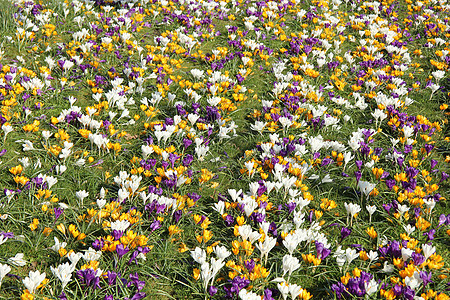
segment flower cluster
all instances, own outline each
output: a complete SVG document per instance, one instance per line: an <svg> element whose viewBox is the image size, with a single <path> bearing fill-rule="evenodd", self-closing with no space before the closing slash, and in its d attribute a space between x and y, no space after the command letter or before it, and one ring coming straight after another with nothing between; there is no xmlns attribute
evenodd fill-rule
<svg viewBox="0 0 450 300"><path fill-rule="evenodd" d="M450 234L449 194L448 115L450 47L449 5L444 0L398 1L283 0L279 1L81 0L57 2L8 1L0 46L0 229L0 297L28 299L141 299L166 295L175 298L195 297L221 299L448 299L449 256L446 248Z"/></svg>

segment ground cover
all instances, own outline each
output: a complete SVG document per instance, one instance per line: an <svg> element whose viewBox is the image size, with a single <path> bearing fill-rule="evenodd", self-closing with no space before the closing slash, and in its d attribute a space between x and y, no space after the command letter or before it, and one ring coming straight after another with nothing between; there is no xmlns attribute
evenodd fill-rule
<svg viewBox="0 0 450 300"><path fill-rule="evenodd" d="M0 299L440 299L448 299L450 251L449 169L450 157L448 116L450 48L449 6L446 1L265 1L19 1L0 0Z"/></svg>

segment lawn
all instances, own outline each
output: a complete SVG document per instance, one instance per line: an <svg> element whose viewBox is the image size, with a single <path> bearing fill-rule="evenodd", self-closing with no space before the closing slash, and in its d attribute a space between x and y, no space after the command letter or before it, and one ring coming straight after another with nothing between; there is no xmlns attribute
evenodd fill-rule
<svg viewBox="0 0 450 300"><path fill-rule="evenodd" d="M44 1L0 0L0 299L265 299L405 299L410 300L449 299L450 247L450 128L448 124L450 89L450 7L445 0L406 1L306 0L259 1L242 0Z"/></svg>

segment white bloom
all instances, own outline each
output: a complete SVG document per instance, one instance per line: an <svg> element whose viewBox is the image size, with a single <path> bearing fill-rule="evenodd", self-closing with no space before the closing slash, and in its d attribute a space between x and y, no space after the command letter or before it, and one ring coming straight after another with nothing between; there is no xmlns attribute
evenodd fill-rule
<svg viewBox="0 0 450 300"><path fill-rule="evenodd" d="M283 277L287 272L289 277L290 275L291 277L292 272L298 269L300 266L299 260L295 257L288 254L286 254L283 258L283 267L282 265L283 271Z"/></svg>
<svg viewBox="0 0 450 300"><path fill-rule="evenodd" d="M67 244L66 242L60 242L58 238L56 237L54 237L54 239L55 245L54 245L50 248L56 252L58 252L61 248L65 248Z"/></svg>
<svg viewBox="0 0 450 300"><path fill-rule="evenodd" d="M1 283L4 277L11 271L11 267L10 266L6 264L1 264L0 262L0 286L1 288Z"/></svg>
<svg viewBox="0 0 450 300"><path fill-rule="evenodd" d="M230 255L231 255L231 252L227 250L227 248L223 246L216 246L214 249L214 251L219 259L224 260Z"/></svg>
<svg viewBox="0 0 450 300"><path fill-rule="evenodd" d="M22 144L23 150L23 151L27 151L34 150L34 147L32 142L28 140L23 141L24 143Z"/></svg>
<svg viewBox="0 0 450 300"><path fill-rule="evenodd" d="M284 281L280 283L279 282L277 286L282 295L283 299L286 300L287 296L289 293L289 288L288 284Z"/></svg>
<svg viewBox="0 0 450 300"><path fill-rule="evenodd" d="M346 260L348 263L349 264L355 259L358 257L359 257L359 253L354 249L347 248L345 252Z"/></svg>
<svg viewBox="0 0 450 300"><path fill-rule="evenodd" d="M66 262L65 264L61 264L56 268L55 268L51 266L50 268L54 276L58 278L62 283L62 287L64 290L64 288L71 280L72 273L74 272L75 266Z"/></svg>
<svg viewBox="0 0 450 300"><path fill-rule="evenodd" d="M376 251L370 250L368 254L369 259L370 261L374 261L378 259L378 253Z"/></svg>
<svg viewBox="0 0 450 300"><path fill-rule="evenodd" d="M200 79L204 77L204 71L202 70L196 69L192 69L190 72L195 79Z"/></svg>
<svg viewBox="0 0 450 300"><path fill-rule="evenodd" d="M87 261L96 261L101 257L102 253L101 251L96 251L91 247L87 250L85 250L85 252L83 256L83 259Z"/></svg>
<svg viewBox="0 0 450 300"><path fill-rule="evenodd" d="M241 194L242 194L242 189L241 189L238 191L237 191L234 189L228 189L228 193L229 193L231 197L234 202L239 199Z"/></svg>
<svg viewBox="0 0 450 300"><path fill-rule="evenodd" d="M59 175L60 175L66 171L67 167L64 165L58 165L54 168L56 169L56 173Z"/></svg>
<svg viewBox="0 0 450 300"><path fill-rule="evenodd" d="M245 290L247 289L242 289L239 291L239 295L240 299L245 300L260 300L261 298L262 297L255 293L253 292Z"/></svg>
<svg viewBox="0 0 450 300"><path fill-rule="evenodd" d="M28 277L27 276L24 280L23 278L23 283L28 290L33 295L36 289L42 282L45 278L46 277L46 273L45 272L41 274L39 271L40 270L38 270L34 272L30 271Z"/></svg>
<svg viewBox="0 0 450 300"><path fill-rule="evenodd" d="M193 250L195 251L191 251L191 255L196 262L200 264L204 264L206 261L206 254L205 250L202 249L198 247L197 247Z"/></svg>
<svg viewBox="0 0 450 300"><path fill-rule="evenodd" d="M23 259L24 255L23 253L17 253L15 256L8 259L8 262L16 266L25 266L27 262Z"/></svg>
<svg viewBox="0 0 450 300"><path fill-rule="evenodd" d="M366 208L369 214L369 220L371 223L371 218L375 211L376 211L377 207L375 205L371 206L370 205L366 205Z"/></svg>
<svg viewBox="0 0 450 300"><path fill-rule="evenodd" d="M68 256L67 256L69 260L72 264L73 267L75 267L80 259L84 256L83 255L81 252L74 253L76 252L73 251L69 252Z"/></svg>
<svg viewBox="0 0 450 300"><path fill-rule="evenodd" d="M89 193L84 190L81 190L76 192L76 197L82 202L84 198L88 197L89 195Z"/></svg>
<svg viewBox="0 0 450 300"><path fill-rule="evenodd" d="M283 241L283 245L287 248L288 252L292 255L294 250L296 249L300 241L299 240L297 235L295 234L288 234Z"/></svg>
<svg viewBox="0 0 450 300"><path fill-rule="evenodd" d="M111 223L111 230L115 230L125 232L125 230L132 224L127 220L118 220Z"/></svg>
<svg viewBox="0 0 450 300"><path fill-rule="evenodd" d="M378 284L375 279L373 279L368 282L364 282L366 293L366 294L370 296L378 290Z"/></svg>
<svg viewBox="0 0 450 300"><path fill-rule="evenodd" d="M214 205L213 209L216 210L221 216L224 212L225 208L225 203L222 201L218 201L220 202L214 203Z"/></svg>
<svg viewBox="0 0 450 300"><path fill-rule="evenodd" d="M439 70L432 72L433 78L434 76L437 81L438 81L442 79L445 75L445 71Z"/></svg>
<svg viewBox="0 0 450 300"><path fill-rule="evenodd" d="M415 230L415 227L410 225L410 224L405 225L407 226L403 226L403 227L405 230L407 234L407 235L411 235L411 232L412 234Z"/></svg>
<svg viewBox="0 0 450 300"><path fill-rule="evenodd" d="M295 284L289 284L289 291L292 298L293 299L295 299L301 294L303 289L299 285Z"/></svg>
<svg viewBox="0 0 450 300"><path fill-rule="evenodd" d="M387 261L385 261L384 264L384 266L382 270L381 271L381 272L386 273L392 273L394 270L394 265L390 264L389 265Z"/></svg>
<svg viewBox="0 0 450 300"><path fill-rule="evenodd" d="M263 130L267 123L265 122L260 121L256 121L255 124L253 124L250 126L252 130L257 131L260 133L262 133Z"/></svg>
<svg viewBox="0 0 450 300"><path fill-rule="evenodd" d="M276 238L271 237L266 235L266 236L263 243L259 242L256 246L259 250L261 253L261 259L265 258L265 263L267 262L268 254L275 246L277 241Z"/></svg>
<svg viewBox="0 0 450 300"><path fill-rule="evenodd" d="M428 244L424 244L423 246L422 244L423 255L425 256L425 260L426 260L432 255L436 252L436 248L433 246Z"/></svg>
<svg viewBox="0 0 450 300"><path fill-rule="evenodd" d="M12 131L13 131L13 127L11 125L7 125L3 124L2 127L1 127L5 134L4 138L6 138L6 135Z"/></svg>
<svg viewBox="0 0 450 300"><path fill-rule="evenodd" d="M410 249L406 248L402 248L401 251L401 253L403 261L407 261L411 256L414 251Z"/></svg>
<svg viewBox="0 0 450 300"><path fill-rule="evenodd" d="M360 180L358 183L358 187L363 194L364 192L364 195L368 196L373 189L375 188L376 184L375 184L365 181Z"/></svg>

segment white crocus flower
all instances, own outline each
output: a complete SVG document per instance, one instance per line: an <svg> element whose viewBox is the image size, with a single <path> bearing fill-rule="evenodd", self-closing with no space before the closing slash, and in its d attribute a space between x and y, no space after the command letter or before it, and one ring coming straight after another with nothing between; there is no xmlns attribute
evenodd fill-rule
<svg viewBox="0 0 450 300"><path fill-rule="evenodd" d="M369 196L369 195L375 187L377 185L366 181L359 180L361 181L358 181L358 187L363 194L367 197Z"/></svg>
<svg viewBox="0 0 450 300"><path fill-rule="evenodd" d="M65 248L67 244L66 242L60 242L58 238L56 237L54 237L54 239L55 245L50 248L56 252L58 252L61 248Z"/></svg>
<svg viewBox="0 0 450 300"><path fill-rule="evenodd" d="M38 269L37 271L33 272L34 271L30 271L28 277L27 276L24 280L23 278L23 283L28 290L33 295L36 289L44 280L46 276L46 274L45 272L41 274Z"/></svg>
<svg viewBox="0 0 450 300"><path fill-rule="evenodd" d="M125 230L132 224L127 220L118 220L111 223L111 230L115 230L125 232Z"/></svg>
<svg viewBox="0 0 450 300"><path fill-rule="evenodd" d="M214 251L219 259L224 260L229 256L231 255L231 252L227 250L227 248L223 246L216 246L214 249Z"/></svg>
<svg viewBox="0 0 450 300"><path fill-rule="evenodd" d="M206 251L198 247L197 247L193 250L195 251L191 251L191 255L194 260L198 263L200 264L204 264L206 261Z"/></svg>
<svg viewBox="0 0 450 300"><path fill-rule="evenodd" d="M259 250L261 253L261 261L264 257L264 264L268 263L267 262L268 257L268 253L275 247L277 239L266 235L264 242L259 242L256 246Z"/></svg>
<svg viewBox="0 0 450 300"><path fill-rule="evenodd" d="M286 254L283 258L283 267L282 265L283 273L283 277L287 272L289 277L290 275L291 277L292 272L296 270L300 267L300 264L298 258L295 257L288 254Z"/></svg>
<svg viewBox="0 0 450 300"><path fill-rule="evenodd" d="M0 286L1 288L1 284L4 277L11 271L11 267L10 266L6 264L1 264L0 262Z"/></svg>
<svg viewBox="0 0 450 300"><path fill-rule="evenodd" d="M84 190L81 190L76 192L76 196L80 201L82 204L84 199L85 198L89 196L89 193Z"/></svg>
<svg viewBox="0 0 450 300"><path fill-rule="evenodd" d="M432 255L436 252L436 248L434 246L427 244L423 244L425 245L422 245L423 254L425 258L425 261Z"/></svg>
<svg viewBox="0 0 450 300"><path fill-rule="evenodd" d="M377 208L374 204L373 206L367 205L366 208L369 214L369 223L371 223L371 220L372 216L376 210Z"/></svg>
<svg viewBox="0 0 450 300"><path fill-rule="evenodd" d="M352 204L354 203L347 204L345 201L344 206L347 212L347 224L348 222L348 217L350 214L351 218L350 223L352 226L352 221L354 216L361 211L361 207L357 204Z"/></svg>
<svg viewBox="0 0 450 300"><path fill-rule="evenodd" d="M261 135L262 133L262 132L267 123L265 122L260 121L256 121L255 124L253 124L250 126L252 130L259 132Z"/></svg>
<svg viewBox="0 0 450 300"><path fill-rule="evenodd" d="M283 299L286 300L289 293L289 288L288 284L284 281L280 283L279 282L277 286L282 295Z"/></svg>
<svg viewBox="0 0 450 300"><path fill-rule="evenodd" d="M65 264L61 264L56 268L55 268L51 266L50 268L54 276L58 278L62 283L62 289L66 288L65 287L71 280L72 273L74 272L75 266L66 262Z"/></svg>
<svg viewBox="0 0 450 300"><path fill-rule="evenodd" d="M27 262L22 258L24 258L24 254L22 253L18 253L13 257L9 258L8 261L9 263L14 265L17 266L25 266Z"/></svg>
<svg viewBox="0 0 450 300"><path fill-rule="evenodd" d="M375 279L373 279L368 282L364 282L366 293L369 296L378 291L378 286L379 286Z"/></svg>
<svg viewBox="0 0 450 300"><path fill-rule="evenodd" d="M5 136L4 134L4 141L6 138L7 134L13 131L13 127L10 125L3 124L2 127L1 127L4 132Z"/></svg>
<svg viewBox="0 0 450 300"><path fill-rule="evenodd" d="M83 256L84 260L89 262L92 261L96 261L101 258L102 252L100 251L96 251L91 247L87 250L85 250L85 252Z"/></svg>

